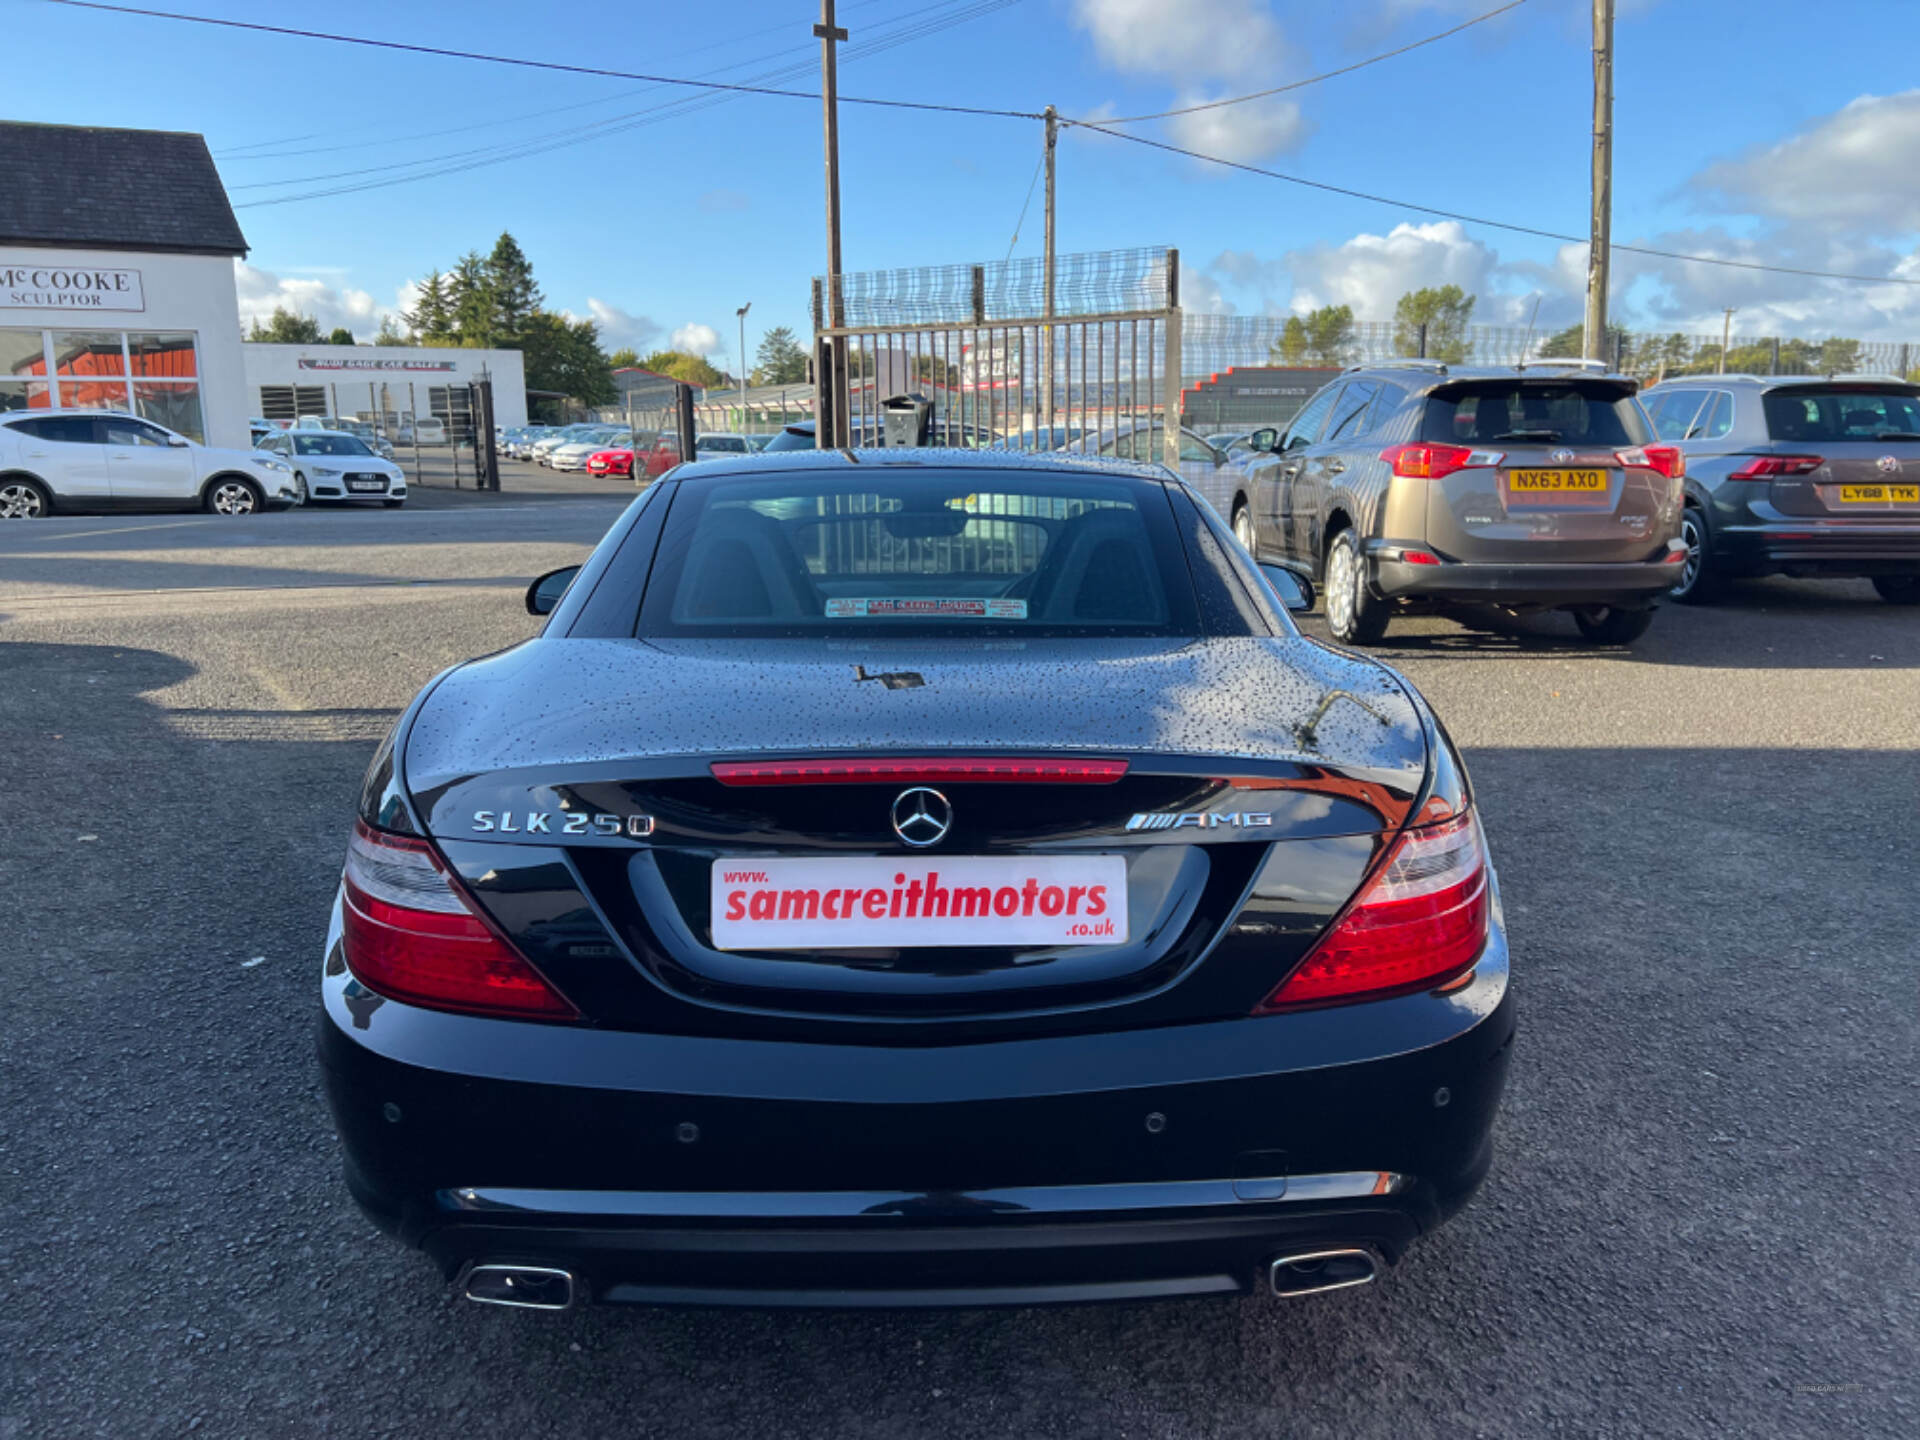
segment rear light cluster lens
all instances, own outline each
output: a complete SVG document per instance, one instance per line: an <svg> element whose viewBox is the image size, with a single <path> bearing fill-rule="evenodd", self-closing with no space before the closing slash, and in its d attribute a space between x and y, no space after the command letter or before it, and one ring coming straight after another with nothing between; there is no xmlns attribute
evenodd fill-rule
<svg viewBox="0 0 1920 1440"><path fill-rule="evenodd" d="M1615 459L1621 466L1631 468L1650 468L1667 478L1683 478L1685 474L1685 456L1675 445L1655 444L1616 452Z"/></svg>
<svg viewBox="0 0 1920 1440"><path fill-rule="evenodd" d="M1498 467L1505 459L1504 452L1478 450L1444 443L1418 442L1393 446L1381 452L1379 458L1389 463L1395 476L1403 478L1439 479L1463 469Z"/></svg>
<svg viewBox="0 0 1920 1440"><path fill-rule="evenodd" d="M1111 784L1127 775L1128 760L1025 758L902 758L892 759L800 760L769 762L713 762L710 768L717 781L732 786L886 783L1028 783Z"/></svg>
<svg viewBox="0 0 1920 1440"><path fill-rule="evenodd" d="M348 969L369 988L398 1001L469 1014L560 1019L577 1019L577 1012L478 914L426 841L377 831L357 821L349 845L344 875L343 942Z"/></svg>
<svg viewBox="0 0 1920 1440"><path fill-rule="evenodd" d="M1753 457L1748 462L1729 474L1730 480L1769 480L1774 478L1809 474L1819 469L1826 463L1824 457L1811 455L1769 455Z"/></svg>
<svg viewBox="0 0 1920 1440"><path fill-rule="evenodd" d="M1256 1014L1353 998L1376 993L1436 985L1463 972L1478 957L1488 937L1490 905L1485 849L1476 814L1471 811L1455 819L1406 831L1358 897L1298 968L1258 1007Z"/></svg>

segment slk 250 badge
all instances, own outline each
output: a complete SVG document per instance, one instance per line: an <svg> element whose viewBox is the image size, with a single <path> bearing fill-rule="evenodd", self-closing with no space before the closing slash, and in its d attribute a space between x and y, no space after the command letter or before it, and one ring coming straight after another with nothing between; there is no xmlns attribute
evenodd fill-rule
<svg viewBox="0 0 1920 1440"><path fill-rule="evenodd" d="M606 813L526 811L482 811L473 813L472 828L476 833L527 834L594 835L606 837L646 838L654 832L653 816L637 814L622 816Z"/></svg>

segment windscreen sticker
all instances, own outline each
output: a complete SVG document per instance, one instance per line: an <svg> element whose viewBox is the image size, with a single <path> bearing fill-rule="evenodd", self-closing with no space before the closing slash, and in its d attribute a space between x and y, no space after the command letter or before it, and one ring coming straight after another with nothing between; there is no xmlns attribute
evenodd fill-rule
<svg viewBox="0 0 1920 1440"><path fill-rule="evenodd" d="M977 598L886 597L882 598L837 598L826 601L825 613L828 618L900 617L929 618L967 618L1001 620L1025 620L1028 615L1028 601L1019 599Z"/></svg>

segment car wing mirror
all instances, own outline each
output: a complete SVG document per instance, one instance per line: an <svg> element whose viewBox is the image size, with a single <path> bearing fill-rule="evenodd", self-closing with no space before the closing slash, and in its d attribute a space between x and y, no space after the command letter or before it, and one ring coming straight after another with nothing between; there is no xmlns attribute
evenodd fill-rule
<svg viewBox="0 0 1920 1440"><path fill-rule="evenodd" d="M1311 610L1315 602L1314 590L1310 581L1294 572L1278 565L1261 564L1258 568L1283 609L1293 613L1303 613Z"/></svg>
<svg viewBox="0 0 1920 1440"><path fill-rule="evenodd" d="M170 435L168 441L168 445L173 448L187 448L190 442L183 437L176 435Z"/></svg>
<svg viewBox="0 0 1920 1440"><path fill-rule="evenodd" d="M538 616L550 615L558 605L581 568L578 564L550 571L534 580L526 590L525 603L528 613Z"/></svg>
<svg viewBox="0 0 1920 1440"><path fill-rule="evenodd" d="M1264 427L1253 431L1246 442L1254 451L1272 452L1277 449L1280 437L1278 429L1271 427Z"/></svg>

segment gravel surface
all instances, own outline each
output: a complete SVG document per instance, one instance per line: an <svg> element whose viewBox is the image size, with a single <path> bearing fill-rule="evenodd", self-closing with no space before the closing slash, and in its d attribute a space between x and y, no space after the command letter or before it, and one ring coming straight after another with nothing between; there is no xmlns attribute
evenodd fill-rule
<svg viewBox="0 0 1920 1440"><path fill-rule="evenodd" d="M515 499L399 511L57 519L0 531L0 739L9 825L0 834L0 1291L0 1440L47 1436L903 1436L1912 1435L1920 1425L1916 1265L1915 896L1909 845L1920 787L1920 615L1878 603L1864 583L1760 582L1713 610L1667 609L1632 652L1585 648L1564 618L1403 621L1380 651L1428 693L1468 755L1510 909L1522 1027L1492 1176L1476 1203L1375 1287L1288 1304L1262 1300L956 1314L827 1315L601 1310L551 1318L455 1302L425 1260L376 1234L346 1199L311 1052L320 943L358 783L374 742L413 691L443 665L530 634L519 592L538 571L577 559L619 511L620 498Z"/></svg>

